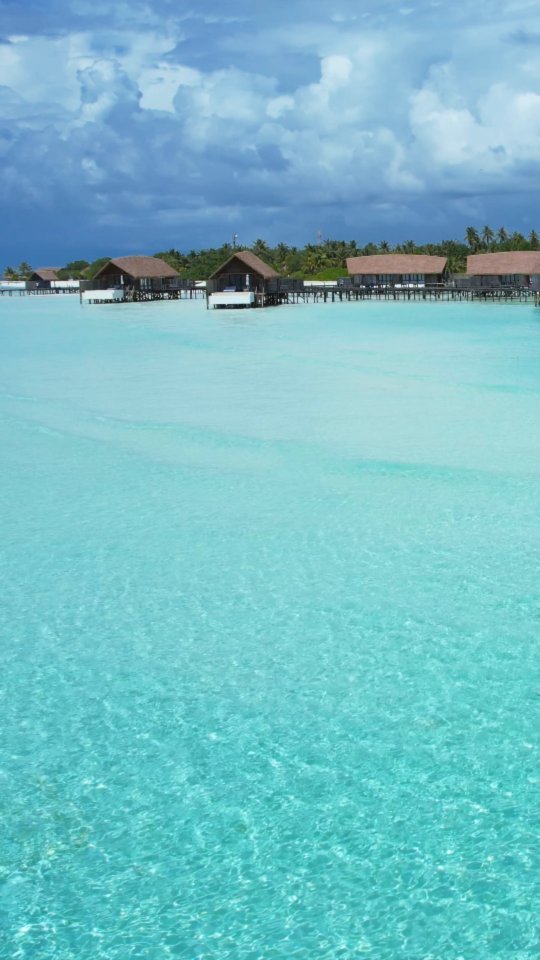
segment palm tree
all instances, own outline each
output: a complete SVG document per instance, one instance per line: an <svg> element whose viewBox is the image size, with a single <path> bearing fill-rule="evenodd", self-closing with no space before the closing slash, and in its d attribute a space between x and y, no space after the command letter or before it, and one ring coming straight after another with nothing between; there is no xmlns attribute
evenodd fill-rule
<svg viewBox="0 0 540 960"><path fill-rule="evenodd" d="M26 261L22 261L17 268L17 272L20 278L24 279L28 279L32 273L32 267Z"/></svg>
<svg viewBox="0 0 540 960"><path fill-rule="evenodd" d="M338 267L344 267L346 258L348 256L347 247L344 241L330 240L326 240L323 245L326 258L329 264Z"/></svg>
<svg viewBox="0 0 540 960"><path fill-rule="evenodd" d="M270 253L270 249L267 243L263 239L257 238L251 248L254 253L261 258L268 257Z"/></svg>
<svg viewBox="0 0 540 960"><path fill-rule="evenodd" d="M384 240L379 243L379 249L382 253L386 253L390 252L390 244L385 240Z"/></svg>
<svg viewBox="0 0 540 960"><path fill-rule="evenodd" d="M539 239L538 235L535 230L531 230L529 237L529 244L531 250L539 250Z"/></svg>
<svg viewBox="0 0 540 960"><path fill-rule="evenodd" d="M362 249L362 255L373 255L378 253L378 249L376 245L372 242L368 242Z"/></svg>
<svg viewBox="0 0 540 960"><path fill-rule="evenodd" d="M511 250L523 250L527 249L527 241L525 237L520 232L514 231L509 239L511 246Z"/></svg>
<svg viewBox="0 0 540 960"><path fill-rule="evenodd" d="M486 248L486 249L490 250L495 237L493 230L487 225L482 229L482 240Z"/></svg>
<svg viewBox="0 0 540 960"><path fill-rule="evenodd" d="M497 239L498 243L502 245L506 243L508 239L508 234L505 228L501 227L497 232Z"/></svg>
<svg viewBox="0 0 540 960"><path fill-rule="evenodd" d="M449 274L453 275L463 273L465 269L465 264L463 259L459 257L456 253L452 253L448 255L447 264L447 269Z"/></svg>
<svg viewBox="0 0 540 960"><path fill-rule="evenodd" d="M470 226L466 228L466 241L470 249L475 252L479 249L481 241L477 230L474 227Z"/></svg>
<svg viewBox="0 0 540 960"><path fill-rule="evenodd" d="M317 246L309 245L306 248L306 253L303 264L303 271L309 275L313 275L318 273L326 267L327 261L324 250Z"/></svg>
<svg viewBox="0 0 540 960"><path fill-rule="evenodd" d="M274 254L279 266L282 273L286 273L288 269L288 262L289 248L285 243L279 242L274 250Z"/></svg>

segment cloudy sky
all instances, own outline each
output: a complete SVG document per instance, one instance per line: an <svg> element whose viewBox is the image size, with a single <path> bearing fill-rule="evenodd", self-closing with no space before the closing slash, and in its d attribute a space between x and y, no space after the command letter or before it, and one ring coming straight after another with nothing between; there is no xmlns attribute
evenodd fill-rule
<svg viewBox="0 0 540 960"><path fill-rule="evenodd" d="M154 251L174 246L182 250L221 243L237 233L241 244L263 239L303 244L318 236L359 240L425 240L461 236L468 223L528 231L540 227L540 0L402 0L162 0L0 0L0 266L26 258L35 265L59 264L74 258Z"/></svg>

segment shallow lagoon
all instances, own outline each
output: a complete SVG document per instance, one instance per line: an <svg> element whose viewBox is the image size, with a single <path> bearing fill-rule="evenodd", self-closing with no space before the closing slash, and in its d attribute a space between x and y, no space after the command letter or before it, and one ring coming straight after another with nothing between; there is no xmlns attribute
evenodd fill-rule
<svg viewBox="0 0 540 960"><path fill-rule="evenodd" d="M81 307L74 297L0 301L1 578L2 724L0 857L0 926L7 934L5 957L74 960L172 957L277 960L371 956L377 960L476 960L538 956L537 904L540 893L540 695L538 555L540 500L540 311L528 306L349 304L210 313L199 303Z"/></svg>

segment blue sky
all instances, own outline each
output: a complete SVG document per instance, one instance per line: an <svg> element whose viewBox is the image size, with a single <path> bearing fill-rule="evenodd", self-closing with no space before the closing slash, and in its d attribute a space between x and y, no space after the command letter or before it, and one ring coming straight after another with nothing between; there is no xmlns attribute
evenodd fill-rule
<svg viewBox="0 0 540 960"><path fill-rule="evenodd" d="M218 244L237 234L244 245L258 238L302 244L322 236L359 240L430 240L463 235L465 226L490 224L528 232L540 226L540 5L537 0L457 0L450 6L440 0L286 0L267 2L190 0L0 0L0 214L0 266L26 258L34 264L59 264L74 258L153 251L174 246L183 250Z"/></svg>

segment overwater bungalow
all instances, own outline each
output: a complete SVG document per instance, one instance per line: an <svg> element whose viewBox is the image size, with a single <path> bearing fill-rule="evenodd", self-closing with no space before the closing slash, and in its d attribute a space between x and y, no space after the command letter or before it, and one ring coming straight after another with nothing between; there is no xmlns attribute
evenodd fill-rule
<svg viewBox="0 0 540 960"><path fill-rule="evenodd" d="M166 282L179 277L178 272L166 262L153 256L137 255L116 258L112 259L99 270L94 279L101 283L105 282L111 287L131 287L138 290L160 287L159 281Z"/></svg>
<svg viewBox="0 0 540 960"><path fill-rule="evenodd" d="M52 284L59 281L58 272L56 272L61 268L40 267L33 271L29 278L30 282L37 285L37 288L44 289L51 289Z"/></svg>
<svg viewBox="0 0 540 960"><path fill-rule="evenodd" d="M365 286L384 287L413 287L434 285L444 282L447 274L447 259L443 257L420 254L376 254L347 258L347 268L354 284Z"/></svg>
<svg viewBox="0 0 540 960"><path fill-rule="evenodd" d="M181 279L177 271L162 259L145 255L113 258L105 264L91 281L81 282L81 300L87 302L138 301L164 299L178 299L182 291L195 289L194 282Z"/></svg>
<svg viewBox="0 0 540 960"><path fill-rule="evenodd" d="M273 301L278 291L279 275L277 271L249 250L241 250L234 253L213 273L207 282L207 307L246 307L263 306Z"/></svg>
<svg viewBox="0 0 540 960"><path fill-rule="evenodd" d="M79 281L72 279L60 279L58 273L62 268L40 267L32 271L28 279L20 281L24 289L24 292L30 294L55 294L76 293L79 288Z"/></svg>
<svg viewBox="0 0 540 960"><path fill-rule="evenodd" d="M492 288L501 287L531 287L537 290L540 289L540 251L505 251L470 255L467 259L467 279L471 286Z"/></svg>

